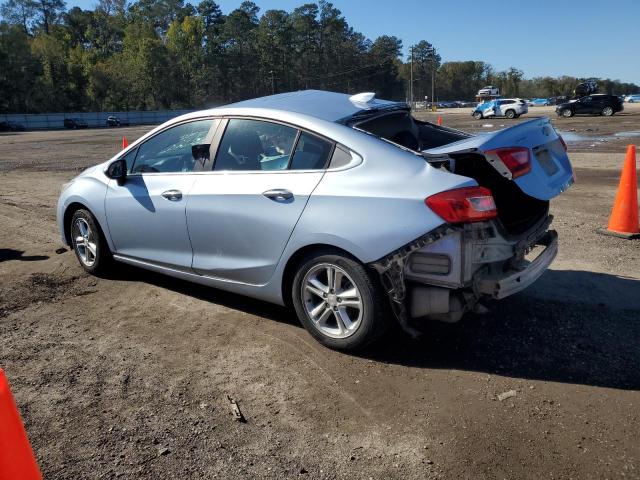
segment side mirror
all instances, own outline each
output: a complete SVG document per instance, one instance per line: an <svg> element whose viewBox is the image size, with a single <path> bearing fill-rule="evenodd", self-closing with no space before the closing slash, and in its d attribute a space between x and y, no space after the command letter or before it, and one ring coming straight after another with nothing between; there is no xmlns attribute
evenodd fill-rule
<svg viewBox="0 0 640 480"><path fill-rule="evenodd" d="M192 155L194 160L202 162L204 164L210 157L210 144L197 144L192 146Z"/></svg>
<svg viewBox="0 0 640 480"><path fill-rule="evenodd" d="M106 175L108 178L117 180L119 185L123 184L127 176L127 167L125 159L120 159L111 163L107 168Z"/></svg>

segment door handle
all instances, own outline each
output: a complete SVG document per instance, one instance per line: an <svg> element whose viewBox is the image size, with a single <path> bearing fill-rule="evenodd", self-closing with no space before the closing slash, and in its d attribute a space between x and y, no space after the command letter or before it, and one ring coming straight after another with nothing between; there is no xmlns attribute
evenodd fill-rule
<svg viewBox="0 0 640 480"><path fill-rule="evenodd" d="M178 201L182 199L182 192L178 190L169 190L164 192L160 195L166 199L170 201Z"/></svg>
<svg viewBox="0 0 640 480"><path fill-rule="evenodd" d="M287 190L283 189L273 189L264 192L263 195L268 198L272 200L282 202L293 198L293 193Z"/></svg>

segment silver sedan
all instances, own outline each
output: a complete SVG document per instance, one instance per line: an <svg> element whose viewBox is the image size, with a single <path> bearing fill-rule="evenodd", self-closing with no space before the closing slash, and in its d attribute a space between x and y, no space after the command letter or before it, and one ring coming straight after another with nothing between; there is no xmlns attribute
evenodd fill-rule
<svg viewBox="0 0 640 480"><path fill-rule="evenodd" d="M502 298L524 289L544 272L557 252L557 241L548 212L549 201L571 185L573 176L564 144L547 119L537 119L480 137L414 119L407 104L376 99L372 93L353 95L310 90L260 98L178 117L152 130L107 162L86 170L64 187L58 203L58 222L64 243L73 248L83 269L99 275L121 262L294 308L301 322L316 339L332 348L347 350L365 347L381 337L394 319L407 333L417 336L428 321L454 322L485 300Z"/></svg>

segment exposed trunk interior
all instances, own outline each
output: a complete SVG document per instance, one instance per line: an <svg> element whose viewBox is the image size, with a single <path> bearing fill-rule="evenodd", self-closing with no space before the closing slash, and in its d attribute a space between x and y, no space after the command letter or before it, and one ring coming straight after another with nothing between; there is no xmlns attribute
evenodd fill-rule
<svg viewBox="0 0 640 480"><path fill-rule="evenodd" d="M363 121L355 125L359 129L363 130L415 151L420 151L445 145L471 137L467 134L414 119L408 111L396 111L377 116L369 120Z"/></svg>
<svg viewBox="0 0 640 480"><path fill-rule="evenodd" d="M523 233L548 214L549 202L537 199L526 194L519 188L515 182L501 176L486 160L481 154L451 154L450 156L455 159L455 166L454 173L475 179L481 185L491 190L496 204L499 219L509 234L516 235Z"/></svg>

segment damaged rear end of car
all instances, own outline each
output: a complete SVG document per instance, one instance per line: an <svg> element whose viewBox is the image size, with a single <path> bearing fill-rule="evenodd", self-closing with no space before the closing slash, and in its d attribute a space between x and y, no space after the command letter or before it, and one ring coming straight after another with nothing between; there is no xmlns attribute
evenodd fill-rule
<svg viewBox="0 0 640 480"><path fill-rule="evenodd" d="M426 320L434 320L452 323L459 321L466 312L485 310L482 301L492 299L501 299L521 291L537 280L551 264L558 251L558 234L550 228L552 217L549 213L549 201L570 187L574 179L565 144L547 118L539 118L499 131L477 136L417 121L419 144L428 146L419 152L430 165L438 169L475 180L477 187L465 187L436 193L424 199L427 206L446 222L423 236L371 264L380 275L397 317L405 330L416 336Z"/></svg>

